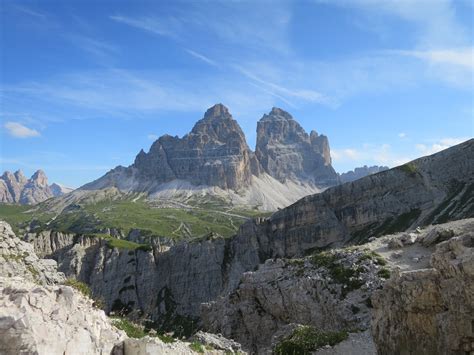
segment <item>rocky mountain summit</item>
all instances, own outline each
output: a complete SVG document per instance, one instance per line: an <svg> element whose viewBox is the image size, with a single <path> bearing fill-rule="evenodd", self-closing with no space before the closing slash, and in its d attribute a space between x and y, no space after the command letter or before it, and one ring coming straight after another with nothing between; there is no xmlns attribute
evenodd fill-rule
<svg viewBox="0 0 474 355"><path fill-rule="evenodd" d="M0 177L0 203L6 203L35 204L54 197L63 195L73 190L54 183L48 186L48 178L42 170L38 170L32 175L30 179L26 178L21 170L19 170L14 173L7 171Z"/></svg>
<svg viewBox="0 0 474 355"><path fill-rule="evenodd" d="M265 172L282 182L288 179L305 181L309 180L320 186L332 186L338 183L337 175L331 165L331 159L328 138L313 131L308 135L305 131L291 115L281 109L274 107L269 114L265 114L257 125L257 131L256 156Z"/></svg>
<svg viewBox="0 0 474 355"><path fill-rule="evenodd" d="M249 148L242 130L224 105L218 104L207 110L203 118L196 123L190 133L181 138L168 135L163 136L153 143L148 153L140 151L132 165L128 167L119 166L97 180L83 186L80 190L87 191L115 187L124 192L144 192L153 198L169 198L170 191L179 190L175 195L210 194L224 198L236 204L269 207L264 209L274 210L278 207L283 207L280 195L291 196L289 203L293 202L307 194L318 192L323 188L337 184L339 178L331 165L330 150L327 137L320 135L313 131L309 136L289 113L275 107L257 123L257 147L255 153ZM261 191L264 184L267 189L263 197Z"/></svg>

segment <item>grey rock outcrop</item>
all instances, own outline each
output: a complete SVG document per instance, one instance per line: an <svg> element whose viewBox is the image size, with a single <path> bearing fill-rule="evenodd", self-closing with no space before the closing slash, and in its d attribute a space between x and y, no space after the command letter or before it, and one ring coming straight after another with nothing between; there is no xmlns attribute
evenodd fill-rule
<svg viewBox="0 0 474 355"><path fill-rule="evenodd" d="M73 191L73 189L56 183L54 183L50 185L50 188L53 195L55 197L61 196Z"/></svg>
<svg viewBox="0 0 474 355"><path fill-rule="evenodd" d="M111 354L115 346L125 339L125 333L113 327L103 311L93 308L91 300L81 295L71 287L65 286L41 286L17 277L10 278L0 277L0 353L7 355L14 355L22 353L51 355L76 354Z"/></svg>
<svg viewBox="0 0 474 355"><path fill-rule="evenodd" d="M203 305L202 314L204 328L214 333L221 333L226 337L234 339L253 353L261 353L266 350L271 352L272 338L291 324L310 325L325 331L338 331L350 329L366 330L370 323L370 310L367 302L373 290L381 286L383 281L377 274L380 267L362 251L337 251L320 256L320 260L316 256L312 258L287 260L281 259L269 260L256 271L244 273L236 290L220 298L216 301Z"/></svg>
<svg viewBox="0 0 474 355"><path fill-rule="evenodd" d="M0 203L17 203L29 205L38 203L48 199L54 196L59 196L70 191L69 189L61 187L59 190L60 185L56 184L49 186L47 177L43 171L39 170L34 173L30 179L27 179L20 169L13 174L7 170L0 178Z"/></svg>
<svg viewBox="0 0 474 355"><path fill-rule="evenodd" d="M54 284L62 282L66 279L63 274L57 272L57 264L55 260L49 259L39 259L35 252L32 244L22 241L16 237L9 224L0 220L0 275L10 277L19 276L26 280L44 284Z"/></svg>
<svg viewBox="0 0 474 355"><path fill-rule="evenodd" d="M366 176L378 173L387 170L389 170L389 167L385 166L365 166L361 167L358 167L353 170L340 174L339 176L341 183L351 182L357 180Z"/></svg>
<svg viewBox="0 0 474 355"><path fill-rule="evenodd" d="M405 272L397 274L388 281L382 290L376 292L372 298L374 309L372 329L377 348L380 354L471 354L474 350L474 335L472 327L474 312L474 231L470 230L462 235L451 239L436 246L436 250L431 258L431 268Z"/></svg>
<svg viewBox="0 0 474 355"><path fill-rule="evenodd" d="M338 184L338 177L331 165L330 149L327 137L323 135L319 135L313 130L309 136L294 118L286 111L274 107L269 114L264 115L257 125L257 134L256 155L264 171L282 182L288 179L301 180L309 180L321 186L332 186Z"/></svg>

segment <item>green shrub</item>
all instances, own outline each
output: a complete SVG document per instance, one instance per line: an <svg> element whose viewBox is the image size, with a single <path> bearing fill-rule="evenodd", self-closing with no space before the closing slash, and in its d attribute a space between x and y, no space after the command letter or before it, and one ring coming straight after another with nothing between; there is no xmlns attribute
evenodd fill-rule
<svg viewBox="0 0 474 355"><path fill-rule="evenodd" d="M68 286L72 287L80 292L85 296L90 298L92 297L92 293L89 286L83 282L79 281L75 279L69 279L64 283L67 287Z"/></svg>
<svg viewBox="0 0 474 355"><path fill-rule="evenodd" d="M386 279L390 278L390 270L386 268L381 268L377 273L379 277Z"/></svg>
<svg viewBox="0 0 474 355"><path fill-rule="evenodd" d="M370 260L374 261L374 263L381 266L385 266L387 263L387 262L381 255L374 251L368 251L362 256L361 256L359 260L361 261L366 260Z"/></svg>
<svg viewBox="0 0 474 355"><path fill-rule="evenodd" d="M346 268L340 263L335 255L328 252L321 252L311 256L310 261L317 267L323 267L327 269L330 275L335 282L343 285L342 296L344 296L349 292L353 290L358 289L363 285L363 281L359 280L360 270L357 268Z"/></svg>
<svg viewBox="0 0 474 355"><path fill-rule="evenodd" d="M328 345L333 346L348 338L348 334L346 331L334 332L322 332L311 326L303 326L298 328L288 337L277 344L274 350L274 354L279 355L307 355L323 346Z"/></svg>
<svg viewBox="0 0 474 355"><path fill-rule="evenodd" d="M176 341L173 337L165 334L158 334L157 336L162 342L167 343L172 343Z"/></svg>
<svg viewBox="0 0 474 355"><path fill-rule="evenodd" d="M404 172L408 174L413 176L417 174L418 170L415 164L413 163L408 163L403 165L402 165L398 168L400 169Z"/></svg>
<svg viewBox="0 0 474 355"><path fill-rule="evenodd" d="M144 328L124 318L114 318L112 323L116 327L121 330L125 331L128 337L133 338L142 338L148 334L144 331Z"/></svg>
<svg viewBox="0 0 474 355"><path fill-rule="evenodd" d="M205 349L203 345L200 343L196 341L194 341L188 346L194 351L200 353L204 353Z"/></svg>

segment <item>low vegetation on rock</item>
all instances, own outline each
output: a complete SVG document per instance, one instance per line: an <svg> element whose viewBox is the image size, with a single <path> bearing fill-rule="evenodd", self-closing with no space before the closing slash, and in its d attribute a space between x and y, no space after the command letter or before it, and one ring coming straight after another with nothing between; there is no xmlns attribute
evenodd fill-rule
<svg viewBox="0 0 474 355"><path fill-rule="evenodd" d="M301 326L294 330L292 334L278 343L274 349L274 355L308 355L312 352L326 345L333 346L348 338L348 332L344 331L336 332L327 332L321 331L311 326Z"/></svg>

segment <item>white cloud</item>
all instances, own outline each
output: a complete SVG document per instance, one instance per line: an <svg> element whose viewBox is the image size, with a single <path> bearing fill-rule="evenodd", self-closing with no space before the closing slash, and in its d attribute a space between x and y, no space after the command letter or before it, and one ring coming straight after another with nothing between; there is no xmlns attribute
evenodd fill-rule
<svg viewBox="0 0 474 355"><path fill-rule="evenodd" d="M15 122L9 121L4 124L4 127L11 136L18 138L23 138L36 137L40 136L40 134L37 130L29 128L17 122Z"/></svg>
<svg viewBox="0 0 474 355"><path fill-rule="evenodd" d="M433 64L446 64L464 67L467 69L474 70L474 46L469 48L451 49L432 50L422 51L418 50L408 51L397 51L401 54L415 57L426 60Z"/></svg>
<svg viewBox="0 0 474 355"><path fill-rule="evenodd" d="M405 163L415 158L406 156L393 151L391 145L387 144L365 144L358 148L331 149L331 155L336 166L351 166L352 168L367 165L376 165L394 167Z"/></svg>
<svg viewBox="0 0 474 355"><path fill-rule="evenodd" d="M146 137L150 140L153 140L154 141L158 139L159 137L155 134L150 134Z"/></svg>
<svg viewBox="0 0 474 355"><path fill-rule="evenodd" d="M432 144L427 145L425 144L416 144L415 147L417 151L424 155L430 155L438 152L448 148L455 145L459 144L469 139L470 138L464 137L457 137L455 138L444 138Z"/></svg>
<svg viewBox="0 0 474 355"><path fill-rule="evenodd" d="M331 154L332 158L336 161L355 161L359 159L360 159L360 153L355 149L348 148L346 149L342 149L338 150L338 149L331 150Z"/></svg>
<svg viewBox="0 0 474 355"><path fill-rule="evenodd" d="M406 133L402 132L398 134L398 137L402 139L405 138L406 138Z"/></svg>

